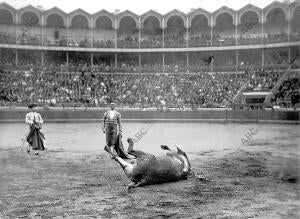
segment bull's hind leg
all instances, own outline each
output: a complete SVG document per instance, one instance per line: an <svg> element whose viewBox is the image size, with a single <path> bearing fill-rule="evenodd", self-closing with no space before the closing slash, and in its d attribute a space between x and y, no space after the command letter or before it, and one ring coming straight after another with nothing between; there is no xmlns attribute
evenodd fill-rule
<svg viewBox="0 0 300 219"><path fill-rule="evenodd" d="M191 170L190 166L191 166L185 152L180 149L176 144L177 151L171 150L168 146L164 145L161 145L161 149L171 151L165 154L174 160L174 161L178 162L178 163L183 165L183 172L187 172Z"/></svg>
<svg viewBox="0 0 300 219"><path fill-rule="evenodd" d="M130 138L128 138L127 141L129 145L128 146L128 154L129 154L135 157L136 158L140 158L144 156L148 156L150 155L146 153L141 151L135 150L133 148L133 144L134 146L133 140Z"/></svg>

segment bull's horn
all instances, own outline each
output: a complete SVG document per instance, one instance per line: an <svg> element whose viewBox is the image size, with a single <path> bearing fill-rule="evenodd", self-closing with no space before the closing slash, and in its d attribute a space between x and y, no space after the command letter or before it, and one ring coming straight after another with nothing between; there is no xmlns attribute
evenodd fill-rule
<svg viewBox="0 0 300 219"><path fill-rule="evenodd" d="M184 153L178 146L179 145L175 145L177 149L177 153L181 154L185 154Z"/></svg>

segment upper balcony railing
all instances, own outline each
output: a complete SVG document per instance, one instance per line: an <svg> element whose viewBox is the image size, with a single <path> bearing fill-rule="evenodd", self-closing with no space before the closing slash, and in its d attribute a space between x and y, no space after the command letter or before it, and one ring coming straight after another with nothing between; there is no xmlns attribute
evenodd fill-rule
<svg viewBox="0 0 300 219"><path fill-rule="evenodd" d="M248 45L260 45L272 43L279 43L300 41L300 5L299 1L289 2L282 2L274 1L262 9L250 4L236 10L223 6L212 13L200 8L184 13L178 10L173 10L163 15L151 9L142 15L138 15L128 10L121 12L110 13L104 9L92 14L80 9L67 13L56 7L46 10L29 6L20 9L16 9L5 3L0 3L0 44L36 45L43 46L96 48L126 48L130 49L147 48L185 48Z"/></svg>
<svg viewBox="0 0 300 219"><path fill-rule="evenodd" d="M71 32L61 31L62 33L53 34L49 34L49 30L28 32L14 31L5 31L5 29L0 29L0 44L26 45L41 46L71 47L92 48L171 48L184 48L229 46L242 45L258 45L274 43L279 43L300 41L300 33L290 33L292 34L273 32L275 33L253 34L239 34L231 33L233 34L226 33L226 35L221 33L205 34L197 34L189 35L187 34L179 36L175 35L162 35L142 36L138 35L126 36L102 36L100 35L94 36L91 30L85 33L83 29L79 36L78 32L73 33Z"/></svg>

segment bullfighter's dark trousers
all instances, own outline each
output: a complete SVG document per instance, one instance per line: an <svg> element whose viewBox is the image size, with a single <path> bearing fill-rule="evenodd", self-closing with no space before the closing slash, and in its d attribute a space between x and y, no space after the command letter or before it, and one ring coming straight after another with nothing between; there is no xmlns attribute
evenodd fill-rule
<svg viewBox="0 0 300 219"><path fill-rule="evenodd" d="M117 128L117 124L109 123L107 123L106 126L106 144L107 146L111 146L116 145L117 141L117 134L118 130Z"/></svg>

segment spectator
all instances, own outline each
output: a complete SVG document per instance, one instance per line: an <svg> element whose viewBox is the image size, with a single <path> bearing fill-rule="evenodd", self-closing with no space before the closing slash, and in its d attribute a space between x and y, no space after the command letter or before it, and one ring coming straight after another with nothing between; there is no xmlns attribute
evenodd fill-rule
<svg viewBox="0 0 300 219"><path fill-rule="evenodd" d="M69 73L50 71L41 72L32 70L33 71L2 71L0 81L1 88L2 103L7 104L25 105L32 101L39 103L49 104L53 106L103 106L113 99L125 106L136 107L159 107L164 103L169 107L178 107L182 108L194 106L212 107L230 106L234 96L243 85L249 80L247 90L260 90L271 89L277 81L280 75L278 72L255 72L251 74L247 72L243 74L222 72L218 73L194 73L188 74L179 72L175 74L130 74L126 73L102 74L97 74L92 71L73 72Z"/></svg>

